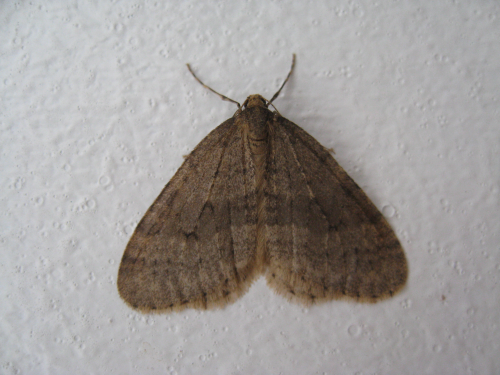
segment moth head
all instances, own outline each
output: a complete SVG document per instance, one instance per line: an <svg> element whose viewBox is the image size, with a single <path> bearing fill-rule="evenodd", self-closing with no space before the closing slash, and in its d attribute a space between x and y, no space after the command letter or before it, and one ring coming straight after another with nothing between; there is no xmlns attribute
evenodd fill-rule
<svg viewBox="0 0 500 375"><path fill-rule="evenodd" d="M243 104L243 108L260 107L267 108L268 106L268 101L260 95L258 94L254 94L256 95L251 95L247 97L247 98Z"/></svg>

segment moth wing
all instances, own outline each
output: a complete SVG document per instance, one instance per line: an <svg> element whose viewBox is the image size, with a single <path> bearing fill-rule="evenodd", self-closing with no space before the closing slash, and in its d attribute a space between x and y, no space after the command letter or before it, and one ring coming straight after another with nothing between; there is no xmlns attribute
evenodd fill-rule
<svg viewBox="0 0 500 375"><path fill-rule="evenodd" d="M407 276L407 265L404 252L395 234L385 219L361 189L338 164L327 150L301 128L286 119L277 117L271 133L266 189L267 209L266 232L268 268L266 277L269 285L281 294L306 304L317 301L349 297L359 300L372 301L392 295L405 284Z"/></svg>
<svg viewBox="0 0 500 375"><path fill-rule="evenodd" d="M118 289L121 296L131 307L145 312L154 311L159 312L184 309L189 307L204 308L223 306L241 295L248 287L255 268L256 228L257 219L255 185L255 169L242 139L242 133L231 118L212 131L191 153L140 221L123 254L118 275Z"/></svg>

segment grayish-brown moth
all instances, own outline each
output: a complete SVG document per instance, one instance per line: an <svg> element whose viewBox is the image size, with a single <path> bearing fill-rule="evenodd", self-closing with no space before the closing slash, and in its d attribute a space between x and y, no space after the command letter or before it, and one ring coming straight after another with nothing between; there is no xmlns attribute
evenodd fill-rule
<svg viewBox="0 0 500 375"><path fill-rule="evenodd" d="M225 306L245 293L256 276L264 273L270 287L291 300L307 304L346 297L372 302L392 295L402 288L407 278L407 264L404 252L395 234L383 216L359 187L336 162L329 151L301 128L268 108L278 96L293 71L295 60L294 56L291 70L277 93L268 101L260 95L250 95L242 105L218 93L205 85L190 71L201 84L222 98L238 105L236 113L206 136L190 154L139 223L124 252L118 274L118 289L121 296L131 307L144 312L161 312L191 308L208 308Z"/></svg>

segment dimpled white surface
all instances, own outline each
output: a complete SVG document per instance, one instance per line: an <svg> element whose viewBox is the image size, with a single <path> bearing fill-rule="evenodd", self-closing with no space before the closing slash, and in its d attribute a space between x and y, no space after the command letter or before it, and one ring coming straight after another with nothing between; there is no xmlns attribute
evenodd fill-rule
<svg viewBox="0 0 500 375"><path fill-rule="evenodd" d="M500 297L500 230L499 209L500 153L499 98L500 76L500 4L495 1L258 1L51 1L1 2L0 7L0 184L0 374L494 374L500 367ZM305 129L325 146L334 148L339 162L387 217L405 247L410 269L407 286L398 296L375 305L336 301L308 308L295 305L272 293L261 277L241 299L221 311L186 311L163 315L142 315L128 308L116 292L116 276L122 253L135 226L190 151L211 130L234 113L236 107L205 90L189 74L184 63L190 62L200 78L217 90L241 102L247 95L259 93L269 99L287 74L292 53L297 53L296 71L275 104L281 114Z"/></svg>

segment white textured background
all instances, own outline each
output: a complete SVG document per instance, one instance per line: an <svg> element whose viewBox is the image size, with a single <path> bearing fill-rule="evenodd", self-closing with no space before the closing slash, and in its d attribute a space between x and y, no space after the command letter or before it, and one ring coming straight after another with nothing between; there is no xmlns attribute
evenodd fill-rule
<svg viewBox="0 0 500 375"><path fill-rule="evenodd" d="M0 3L0 155L0 374L495 374L500 367L500 297L500 221L499 217L500 137L499 114L500 66L500 6L496 0L392 1L385 0L293 1L30 1ZM335 148L336 158L386 215L404 245L410 269L407 287L396 297L375 305L336 301L305 309L276 296L260 278L243 298L223 310L202 312L193 310L169 315L141 315L128 308L119 297L115 285L119 261L134 227L192 148L217 125L234 113L236 107L208 92L190 76L184 64L189 61L200 77L214 88L239 101L256 92L270 98L288 72L292 53L297 52L296 72L275 105L285 117L297 123L327 147Z"/></svg>

